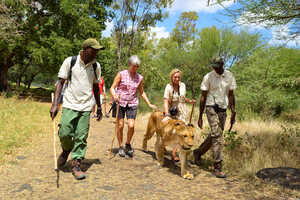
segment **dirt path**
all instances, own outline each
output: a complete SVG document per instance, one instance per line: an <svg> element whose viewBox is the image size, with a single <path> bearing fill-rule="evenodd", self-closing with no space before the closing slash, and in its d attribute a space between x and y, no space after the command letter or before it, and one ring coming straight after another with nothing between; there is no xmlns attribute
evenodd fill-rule
<svg viewBox="0 0 300 200"><path fill-rule="evenodd" d="M0 167L0 199L94 199L100 199L107 200L114 199L118 200L137 199L159 199L163 200L174 199L186 199L190 200L209 199L226 199L230 200L237 199L247 199L251 200L256 199L290 199L284 194L278 194L261 189L258 189L245 182L241 182L236 178L230 177L226 179L218 179L211 175L210 171L191 166L191 170L196 177L192 180L186 180L180 177L180 172L179 163L174 164L170 159L170 155L166 155L166 167L160 169L153 158L154 138L149 141L149 149L153 153L145 153L141 151L140 147L146 124L147 116L137 118L137 125L133 143L135 150L135 155L133 159L128 158L122 159L117 155L109 161L108 154L114 132L114 125L111 118L102 120L101 122L91 121L91 127L86 158L83 163L83 167L87 172L87 179L80 181L75 180L67 167L64 173L61 170L59 181L60 187L56 189L56 174L54 170L53 147L53 134L41 137L36 141L34 147L26 148L19 152L12 162ZM57 141L57 151L59 155L61 150ZM116 139L113 147L117 147ZM66 166L70 166L69 160Z"/></svg>

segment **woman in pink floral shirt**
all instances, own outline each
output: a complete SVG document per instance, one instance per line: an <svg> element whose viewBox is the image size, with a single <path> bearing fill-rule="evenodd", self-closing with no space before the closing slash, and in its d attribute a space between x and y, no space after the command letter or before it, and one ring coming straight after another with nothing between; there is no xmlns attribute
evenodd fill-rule
<svg viewBox="0 0 300 200"><path fill-rule="evenodd" d="M117 136L119 144L119 156L124 158L126 154L131 157L133 156L133 150L130 143L134 132L135 120L139 101L138 100L137 93L139 93L148 106L154 110L158 109L156 106L151 104L143 88L143 78L137 71L141 63L140 59L136 55L129 57L129 69L118 72L110 89L111 94L115 100L119 100L119 115L117 116L119 120L118 125L118 131ZM126 139L125 150L123 144L123 133L125 113L127 118L128 124L127 141ZM117 92L115 92L115 88L117 88Z"/></svg>

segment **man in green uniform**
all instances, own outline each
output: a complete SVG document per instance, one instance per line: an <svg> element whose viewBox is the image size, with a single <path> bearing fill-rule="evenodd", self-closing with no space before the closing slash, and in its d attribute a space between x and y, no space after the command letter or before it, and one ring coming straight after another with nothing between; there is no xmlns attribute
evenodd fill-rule
<svg viewBox="0 0 300 200"><path fill-rule="evenodd" d="M63 151L57 160L58 168L60 168L64 166L70 153L71 153L72 167L72 173L76 179L83 179L86 177L85 173L81 170L80 165L85 156L87 147L87 140L89 129L91 111L94 104L94 97L98 105L97 114L97 118L100 119L102 114L99 98L99 89L98 85L101 75L101 68L99 63L95 59L99 50L103 48L96 39L90 38L83 42L82 49L77 56L69 57L65 59L59 71L58 76L59 80L56 85L55 97L50 112L51 119L54 119L58 112L59 106L58 100L65 81L68 80L67 86L65 89L63 97L62 114L59 131L58 133ZM92 89L94 89L94 96L92 94Z"/></svg>

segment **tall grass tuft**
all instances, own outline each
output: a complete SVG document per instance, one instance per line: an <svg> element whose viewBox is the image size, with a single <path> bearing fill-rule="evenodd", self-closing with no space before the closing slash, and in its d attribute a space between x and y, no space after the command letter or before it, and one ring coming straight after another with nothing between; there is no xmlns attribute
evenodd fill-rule
<svg viewBox="0 0 300 200"><path fill-rule="evenodd" d="M18 148L28 145L32 142L32 138L36 137L40 137L43 135L51 133L51 121L49 115L49 103L45 103L35 102L28 98L24 100L19 100L14 96L10 98L6 98L3 94L0 98L0 162L5 161L5 156L11 154Z"/></svg>
<svg viewBox="0 0 300 200"><path fill-rule="evenodd" d="M235 128L237 133L237 135L228 139L229 136L225 134L224 156L227 170L231 173L251 178L255 176L256 172L263 168L284 167L290 167L299 168L300 164L300 127L296 124L286 124L279 122L272 121L268 122L252 120L253 121L246 121L238 123Z"/></svg>

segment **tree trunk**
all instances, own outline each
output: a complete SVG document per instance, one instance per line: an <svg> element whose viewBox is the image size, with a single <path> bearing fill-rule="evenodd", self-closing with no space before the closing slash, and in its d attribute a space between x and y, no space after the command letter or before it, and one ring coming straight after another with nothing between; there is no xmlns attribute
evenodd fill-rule
<svg viewBox="0 0 300 200"><path fill-rule="evenodd" d="M1 65L0 68L0 92L4 92L8 90L8 65Z"/></svg>
<svg viewBox="0 0 300 200"><path fill-rule="evenodd" d="M21 64L22 67L19 67L18 70L19 72L17 76L17 87L21 87L20 86L22 82L22 79L29 66L29 64L25 65L26 64L22 63Z"/></svg>
<svg viewBox="0 0 300 200"><path fill-rule="evenodd" d="M34 79L35 75L31 75L31 76L28 81L27 84L27 89L30 89L32 83Z"/></svg>
<svg viewBox="0 0 300 200"><path fill-rule="evenodd" d="M27 89L30 89L33 79L31 80L29 80L27 84Z"/></svg>
<svg viewBox="0 0 300 200"><path fill-rule="evenodd" d="M19 75L17 79L16 87L19 88L21 84L22 79L22 75Z"/></svg>
<svg viewBox="0 0 300 200"><path fill-rule="evenodd" d="M130 44L129 49L127 53L127 59L130 55L131 57L131 52L133 48L135 41L135 34L133 29L132 28L132 32L130 36L131 36L130 40Z"/></svg>
<svg viewBox="0 0 300 200"><path fill-rule="evenodd" d="M12 60L15 54L15 53L11 52L13 53L10 53L6 60L3 61L5 62L0 62L0 92L3 92L8 90L9 89L8 86L8 69L13 66L13 64Z"/></svg>
<svg viewBox="0 0 300 200"><path fill-rule="evenodd" d="M30 89L31 85L35 78L40 72L40 71L37 72L32 74L29 79L27 83L27 89Z"/></svg>
<svg viewBox="0 0 300 200"><path fill-rule="evenodd" d="M121 70L121 62L122 48L121 42L118 42L117 56L117 60L116 64L119 71Z"/></svg>

